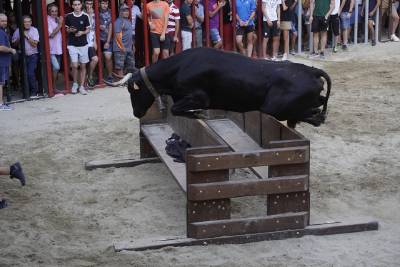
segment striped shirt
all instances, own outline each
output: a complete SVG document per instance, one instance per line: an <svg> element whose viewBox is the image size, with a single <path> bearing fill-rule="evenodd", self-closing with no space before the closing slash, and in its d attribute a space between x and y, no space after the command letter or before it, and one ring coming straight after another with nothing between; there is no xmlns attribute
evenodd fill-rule
<svg viewBox="0 0 400 267"><path fill-rule="evenodd" d="M180 15L179 10L175 4L173 2L170 7L170 11L168 20L167 31L165 32L172 34L176 33L175 32L175 27L176 25L175 20L180 20Z"/></svg>

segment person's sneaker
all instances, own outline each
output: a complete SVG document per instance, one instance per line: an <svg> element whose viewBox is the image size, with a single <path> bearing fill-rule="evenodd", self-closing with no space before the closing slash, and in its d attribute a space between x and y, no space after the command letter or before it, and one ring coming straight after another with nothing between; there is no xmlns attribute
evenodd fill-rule
<svg viewBox="0 0 400 267"><path fill-rule="evenodd" d="M76 94L78 90L79 86L78 83L73 83L71 90L72 95L73 94Z"/></svg>
<svg viewBox="0 0 400 267"><path fill-rule="evenodd" d="M400 37L399 39L395 34L392 34L390 38L392 40L390 41L399 42L400 41Z"/></svg>
<svg viewBox="0 0 400 267"><path fill-rule="evenodd" d="M319 56L319 54L314 52L310 54L309 57L310 58L318 58Z"/></svg>
<svg viewBox="0 0 400 267"><path fill-rule="evenodd" d="M338 51L338 49L336 45L334 48L333 46L333 53L337 53Z"/></svg>
<svg viewBox="0 0 400 267"><path fill-rule="evenodd" d="M0 107L0 111L11 111L12 109L9 105L5 104L1 104Z"/></svg>
<svg viewBox="0 0 400 267"><path fill-rule="evenodd" d="M373 41L371 42L372 46L376 46L376 41L375 40L371 40Z"/></svg>
<svg viewBox="0 0 400 267"><path fill-rule="evenodd" d="M87 95L87 93L86 89L82 86L81 87L80 85L79 90L82 95Z"/></svg>
<svg viewBox="0 0 400 267"><path fill-rule="evenodd" d="M39 95L35 94L37 95L31 95L30 98L32 100L38 99L39 97Z"/></svg>
<svg viewBox="0 0 400 267"><path fill-rule="evenodd" d="M342 50L346 51L348 48L349 47L345 44L342 45Z"/></svg>
<svg viewBox="0 0 400 267"><path fill-rule="evenodd" d="M287 59L287 55L285 52L282 57L282 61L286 61Z"/></svg>
<svg viewBox="0 0 400 267"><path fill-rule="evenodd" d="M276 57L272 57L271 60L272 61L277 61L277 58Z"/></svg>
<svg viewBox="0 0 400 267"><path fill-rule="evenodd" d="M291 50L290 51L291 56L292 55L296 55L296 51L293 49Z"/></svg>
<svg viewBox="0 0 400 267"><path fill-rule="evenodd" d="M89 88L94 88L95 84L96 86L94 79L92 77L88 77L87 80L87 84Z"/></svg>
<svg viewBox="0 0 400 267"><path fill-rule="evenodd" d="M112 83L113 83L113 77L112 76L108 76L108 77L104 79L105 82L109 84Z"/></svg>
<svg viewBox="0 0 400 267"><path fill-rule="evenodd" d="M0 202L0 209L6 208L8 205L8 204L6 199L1 199Z"/></svg>
<svg viewBox="0 0 400 267"><path fill-rule="evenodd" d="M17 162L10 166L10 177L11 179L15 178L19 180L20 181L22 186L24 186L26 181L25 176L22 169L21 164L18 162Z"/></svg>
<svg viewBox="0 0 400 267"><path fill-rule="evenodd" d="M325 59L325 55L324 52L320 52L319 58L320 57L321 59Z"/></svg>

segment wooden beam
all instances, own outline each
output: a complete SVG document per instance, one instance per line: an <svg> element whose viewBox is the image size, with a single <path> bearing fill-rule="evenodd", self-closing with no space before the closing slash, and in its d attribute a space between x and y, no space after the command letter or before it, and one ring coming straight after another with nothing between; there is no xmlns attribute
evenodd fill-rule
<svg viewBox="0 0 400 267"><path fill-rule="evenodd" d="M190 223L187 228L198 238L206 238L224 236L228 236L244 234L248 234L266 232L270 232L293 229L305 229L308 217L308 213L304 212L298 213L289 213L277 215L258 217L234 219L218 220Z"/></svg>
<svg viewBox="0 0 400 267"><path fill-rule="evenodd" d="M85 169L88 170L92 170L98 168L106 168L113 167L117 168L122 167L132 167L137 166L142 164L153 163L160 163L161 161L158 157L155 157L151 158L135 159L131 158L119 159L98 160L90 161L85 163Z"/></svg>
<svg viewBox="0 0 400 267"><path fill-rule="evenodd" d="M197 239L182 237L176 237L145 239L141 239L133 241L118 242L114 243L114 250L118 252L126 250L136 251L140 251L152 249L159 249L168 246L172 246L176 247L202 245L201 246L216 244L241 244L255 242L274 240L279 240L291 238L299 238L308 235L325 235L351 233L366 231L378 230L379 226L377 221L371 221L373 222L361 223L363 222L348 224L339 222L313 225L308 226L304 229L279 231L274 232L250 234L231 236L227 236L212 238Z"/></svg>
<svg viewBox="0 0 400 267"><path fill-rule="evenodd" d="M281 165L286 165L309 162L309 154L308 147L302 146L300 147L284 148L272 149L258 150L246 152L235 152L217 153L197 155L189 155L195 160L192 160L190 166L188 163L187 167L192 171L205 171L223 169L245 168L249 167Z"/></svg>
<svg viewBox="0 0 400 267"><path fill-rule="evenodd" d="M206 200L250 196L265 195L275 193L283 193L305 191L308 189L308 175L303 175L301 176L297 176L275 177L274 179L254 180L248 181L250 180L231 181L223 182L205 183L188 185L188 199L197 201Z"/></svg>

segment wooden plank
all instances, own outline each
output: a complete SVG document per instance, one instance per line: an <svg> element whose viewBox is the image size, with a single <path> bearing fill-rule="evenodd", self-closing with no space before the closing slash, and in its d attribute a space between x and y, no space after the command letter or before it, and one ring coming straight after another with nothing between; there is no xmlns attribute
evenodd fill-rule
<svg viewBox="0 0 400 267"><path fill-rule="evenodd" d="M261 114L261 129L262 133L261 140L261 144L263 148L270 148L269 143L276 140L281 140L281 130L282 124L278 121L272 117L266 114Z"/></svg>
<svg viewBox="0 0 400 267"><path fill-rule="evenodd" d="M289 213L285 214L268 216L236 219L220 220L201 222L197 222L189 224L189 228L196 233L197 238L206 238L222 236L226 236L266 232L270 232L293 229L303 229L306 225L306 219L309 215L304 212L299 213Z"/></svg>
<svg viewBox="0 0 400 267"><path fill-rule="evenodd" d="M243 113L231 112L226 112L226 117L235 123L240 129L244 130L244 115Z"/></svg>
<svg viewBox="0 0 400 267"><path fill-rule="evenodd" d="M113 244L115 252L118 252L126 250L133 251L140 251L154 249L158 249L169 246L177 247L190 246L198 246L228 244L241 244L255 242L278 240L293 238L299 238L308 235L326 235L352 233L358 232L378 230L379 226L378 222L373 221L371 222L364 222L348 224L344 223L333 223L313 225L308 226L304 229L288 230L272 232L248 234L231 236L226 236L211 238L197 239L182 237L165 237L149 239L141 239L133 241L127 241L117 242Z"/></svg>
<svg viewBox="0 0 400 267"><path fill-rule="evenodd" d="M201 201L196 201L190 200L189 194L187 194L187 236L189 237L198 238L193 231L188 227L190 223L204 221L214 220L229 219L231 212L231 202L229 198L222 198L213 200L213 199ZM216 182L220 182L229 180L229 169L208 171L204 172L191 172L188 168L187 173L187 185L188 187L194 184ZM204 153L216 153L230 151L229 147L225 146L218 146L214 147L208 147L192 148L187 150L187 162L190 162L192 159L188 157L188 155Z"/></svg>
<svg viewBox="0 0 400 267"><path fill-rule="evenodd" d="M268 195L267 200L267 214L270 215L283 213L290 212L299 212L303 211L308 212L310 211L310 195L308 187L305 191L301 192L296 192L280 194L272 194ZM309 178L310 168L310 162L309 160L303 163L292 165L285 165L269 166L269 176L271 179L275 179L275 177L279 177L289 175L307 175ZM288 139L287 144L283 141L279 143L275 142L273 146L278 146L285 147L293 141ZM302 140L308 144L306 145L309 155L310 151L309 140ZM309 182L307 179L307 185Z"/></svg>
<svg viewBox="0 0 400 267"><path fill-rule="evenodd" d="M160 110L157 105L155 100L152 106L148 109L145 116L140 119L140 125L148 124L153 123L165 123L166 121L166 110Z"/></svg>
<svg viewBox="0 0 400 267"><path fill-rule="evenodd" d="M307 162L309 159L309 152L307 147L301 146L302 147L283 148L259 150L244 152L234 152L216 153L197 155L189 155L195 160L191 160L187 165L192 171L205 171L232 168L243 168L270 165L295 164Z"/></svg>
<svg viewBox="0 0 400 267"><path fill-rule="evenodd" d="M189 185L187 191L188 199L197 201L215 199L240 197L249 196L265 195L273 193L283 193L304 191L307 190L308 184L308 176L304 175L302 176L290 176L271 179L246 181L233 181L223 182L205 183Z"/></svg>
<svg viewBox="0 0 400 267"><path fill-rule="evenodd" d="M261 116L259 111L251 111L253 112L248 112L244 113L244 119L245 131L260 147L261 145Z"/></svg>
<svg viewBox="0 0 400 267"><path fill-rule="evenodd" d="M146 158L158 157L151 145L141 131L140 131L139 135L140 147L140 157L141 159Z"/></svg>
<svg viewBox="0 0 400 267"><path fill-rule="evenodd" d="M92 170L98 168L106 168L113 167L117 168L122 167L132 167L137 166L141 164L152 163L158 163L162 161L157 157L154 158L135 159L131 158L116 159L100 160L96 160L85 163L85 169L88 170Z"/></svg>
<svg viewBox="0 0 400 267"><path fill-rule="evenodd" d="M142 125L141 129L143 133L151 145L154 150L166 165L183 191L186 192L186 166L184 163L180 163L174 162L174 159L167 154L165 150L165 140L171 136L173 132L172 128L167 124L149 124L147 125Z"/></svg>
<svg viewBox="0 0 400 267"><path fill-rule="evenodd" d="M308 140L277 140L275 141L270 141L269 144L269 148L280 148L285 147L302 146L306 146L310 145L310 141Z"/></svg>
<svg viewBox="0 0 400 267"><path fill-rule="evenodd" d="M206 122L225 142L233 151L239 152L244 151L259 150L263 149L238 126L234 122L229 119L220 119L218 120L207 120ZM257 173L258 177L268 177L268 167L261 166L263 167L257 167L253 168Z"/></svg>

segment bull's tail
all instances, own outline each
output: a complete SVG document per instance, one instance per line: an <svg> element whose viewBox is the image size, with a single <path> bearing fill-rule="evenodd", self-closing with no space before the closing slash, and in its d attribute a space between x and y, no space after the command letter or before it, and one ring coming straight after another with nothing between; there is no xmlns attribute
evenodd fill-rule
<svg viewBox="0 0 400 267"><path fill-rule="evenodd" d="M325 116L327 112L327 106L330 95L331 89L331 80L328 74L324 71L322 70L320 70L318 71L319 77L323 77L326 80L327 84L327 91L325 97L325 102L323 106L322 113Z"/></svg>

